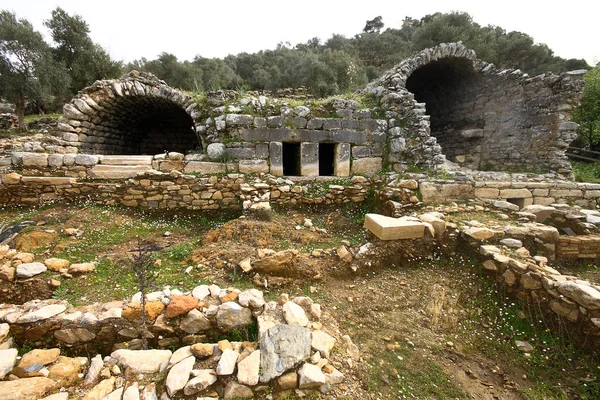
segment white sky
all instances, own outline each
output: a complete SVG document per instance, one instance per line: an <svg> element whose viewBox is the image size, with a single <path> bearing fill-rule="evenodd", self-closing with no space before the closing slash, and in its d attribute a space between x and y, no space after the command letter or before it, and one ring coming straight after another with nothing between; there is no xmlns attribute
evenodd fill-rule
<svg viewBox="0 0 600 400"><path fill-rule="evenodd" d="M545 43L559 56L566 58L584 58L592 65L600 61L600 0L581 0L573 2L560 2L521 0L488 1L452 0L383 1L379 0L353 1L304 0L300 1L254 0L187 1L181 0L142 1L122 0L3 0L0 8L16 12L18 17L25 17L39 30L47 34L43 21L50 18L50 12L59 5L71 15L79 13L89 25L92 39L104 47L113 58L127 62L143 57L153 59L162 51L173 53L181 60L190 60L196 55L221 58L227 55L273 48L280 42L289 42L294 45L316 36L325 40L335 33L350 37L362 31L366 21L381 15L386 27L399 28L404 17L409 16L416 19L435 12L466 11L481 25L499 25L508 31L515 30L530 34L537 43Z"/></svg>

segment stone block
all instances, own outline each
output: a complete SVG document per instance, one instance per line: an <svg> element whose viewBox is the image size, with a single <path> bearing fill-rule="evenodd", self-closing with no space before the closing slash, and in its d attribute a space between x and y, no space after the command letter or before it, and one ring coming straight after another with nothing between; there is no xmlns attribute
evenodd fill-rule
<svg viewBox="0 0 600 400"><path fill-rule="evenodd" d="M99 163L101 157L97 155L82 154L78 154L75 158L75 164L79 165L88 166L95 165Z"/></svg>
<svg viewBox="0 0 600 400"><path fill-rule="evenodd" d="M226 173L226 164L222 163L210 162L201 162L191 161L186 164L183 172L187 174L192 173L207 174L211 174Z"/></svg>
<svg viewBox="0 0 600 400"><path fill-rule="evenodd" d="M226 151L228 155L235 159L250 159L255 157L255 150L252 148L227 148L227 151Z"/></svg>
<svg viewBox="0 0 600 400"><path fill-rule="evenodd" d="M529 198L533 197L532 193L527 189L523 188L521 189L504 189L500 190L500 197L503 199L524 198Z"/></svg>
<svg viewBox="0 0 600 400"><path fill-rule="evenodd" d="M342 127L341 123L341 119L337 118L328 118L323 121L323 128L324 130L328 130L341 129Z"/></svg>
<svg viewBox="0 0 600 400"><path fill-rule="evenodd" d="M374 157L368 158L356 159L352 161L351 169L353 174L359 174L363 175L369 172L373 173L381 170L383 161L381 157Z"/></svg>
<svg viewBox="0 0 600 400"><path fill-rule="evenodd" d="M307 128L312 130L313 129L323 129L323 125L326 118L313 118L307 121Z"/></svg>
<svg viewBox="0 0 600 400"><path fill-rule="evenodd" d="M377 214L366 214L364 223L364 227L370 231L381 240L392 240L416 238L423 238L425 233L425 225L421 222L398 219Z"/></svg>
<svg viewBox="0 0 600 400"><path fill-rule="evenodd" d="M316 143L308 143L304 142L306 143L301 143L301 163L300 168L302 176L319 176L319 145Z"/></svg>
<svg viewBox="0 0 600 400"><path fill-rule="evenodd" d="M22 165L25 167L48 167L48 159L49 155L44 153L19 153L20 157L22 161Z"/></svg>
<svg viewBox="0 0 600 400"><path fill-rule="evenodd" d="M496 199L498 198L500 192L499 189L493 188L476 188L474 191L474 195L479 198Z"/></svg>
<svg viewBox="0 0 600 400"><path fill-rule="evenodd" d="M330 139L336 142L363 143L366 142L366 133L362 131L350 130L340 130L338 131L334 131L330 132Z"/></svg>
<svg viewBox="0 0 600 400"><path fill-rule="evenodd" d="M560 198L570 198L574 197L579 198L583 198L583 192L584 191L575 189L576 190L573 190L551 189L549 194L551 197Z"/></svg>
<svg viewBox="0 0 600 400"><path fill-rule="evenodd" d="M269 173L269 166L266 160L239 160L239 173Z"/></svg>
<svg viewBox="0 0 600 400"><path fill-rule="evenodd" d="M285 126L290 128L291 129L302 129L306 128L307 124L307 120L305 118L297 117L287 117L285 121Z"/></svg>
<svg viewBox="0 0 600 400"><path fill-rule="evenodd" d="M269 145L270 170L270 173L277 176L283 176L282 143L280 142L270 142Z"/></svg>
<svg viewBox="0 0 600 400"><path fill-rule="evenodd" d="M95 179L122 179L131 178L136 176L140 173L147 172L152 170L151 166L147 165L134 166L120 165L95 165L88 173L88 177Z"/></svg>
<svg viewBox="0 0 600 400"><path fill-rule="evenodd" d="M371 154L370 147L366 146L353 146L352 149L352 156L355 158L362 158L369 157Z"/></svg>
<svg viewBox="0 0 600 400"><path fill-rule="evenodd" d="M101 159L101 164L108 165L152 165L153 156L137 155L130 156L126 155L106 155Z"/></svg>
<svg viewBox="0 0 600 400"><path fill-rule="evenodd" d="M61 167L63 164L64 155L60 154L51 154L48 158L48 165L55 168L57 167Z"/></svg>
<svg viewBox="0 0 600 400"><path fill-rule="evenodd" d="M269 156L269 144L264 143L266 144L257 144L255 148L255 154L256 158L263 159L267 159Z"/></svg>
<svg viewBox="0 0 600 400"><path fill-rule="evenodd" d="M33 184L53 186L73 184L77 182L77 178L61 177L36 177L24 176L20 179L22 184Z"/></svg>
<svg viewBox="0 0 600 400"><path fill-rule="evenodd" d="M350 143L340 143L335 147L334 176L350 176Z"/></svg>
<svg viewBox="0 0 600 400"><path fill-rule="evenodd" d="M469 183L461 183L439 184L431 182L424 182L420 184L420 188L422 196L422 201L426 203L443 203L447 201L467 200L473 197L474 189L473 184Z"/></svg>

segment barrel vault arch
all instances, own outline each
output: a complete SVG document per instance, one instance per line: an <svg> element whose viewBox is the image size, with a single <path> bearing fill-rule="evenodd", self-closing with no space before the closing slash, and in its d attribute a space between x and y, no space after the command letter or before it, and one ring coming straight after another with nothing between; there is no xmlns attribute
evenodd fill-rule
<svg viewBox="0 0 600 400"><path fill-rule="evenodd" d="M151 74L133 71L120 79L98 81L81 91L68 103L63 107L63 115L59 121L55 134L63 143L77 148L84 153L126 155L157 154L165 152L185 152L201 147L201 141L196 133L195 120L198 116L194 102L190 96L169 86L163 81Z"/></svg>

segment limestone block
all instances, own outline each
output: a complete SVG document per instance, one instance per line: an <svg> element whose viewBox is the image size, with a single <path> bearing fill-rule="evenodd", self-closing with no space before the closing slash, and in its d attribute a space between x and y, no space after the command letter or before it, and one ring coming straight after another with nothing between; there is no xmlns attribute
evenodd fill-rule
<svg viewBox="0 0 600 400"><path fill-rule="evenodd" d="M48 159L49 155L44 153L20 153L21 160L24 167L48 167Z"/></svg>
<svg viewBox="0 0 600 400"><path fill-rule="evenodd" d="M101 164L108 165L152 165L153 156L146 156L142 155L136 156L137 155L132 156L122 155L124 156L116 155L108 155L102 157Z"/></svg>
<svg viewBox="0 0 600 400"><path fill-rule="evenodd" d="M573 197L582 198L583 196L583 191L581 190L567 190L555 189L551 189L550 192L550 196L557 198L566 198Z"/></svg>
<svg viewBox="0 0 600 400"><path fill-rule="evenodd" d="M477 197L482 198L493 199L497 199L500 193L500 190L495 188L476 188L474 191L474 195Z"/></svg>
<svg viewBox="0 0 600 400"><path fill-rule="evenodd" d="M420 188L422 196L422 201L426 203L443 203L447 201L465 200L471 198L474 192L473 184L469 183L461 183L439 184L431 182L424 182L420 184Z"/></svg>
<svg viewBox="0 0 600 400"><path fill-rule="evenodd" d="M2 183L6 185L15 185L20 183L22 176L14 172L10 173L2 176Z"/></svg>
<svg viewBox="0 0 600 400"><path fill-rule="evenodd" d="M23 176L20 181L24 184L33 184L54 186L73 184L77 182L77 178L59 177L37 177Z"/></svg>
<svg viewBox="0 0 600 400"><path fill-rule="evenodd" d="M283 159L282 161L283 156L282 144L281 142L270 142L269 145L270 170L271 175L282 176L283 174Z"/></svg>
<svg viewBox="0 0 600 400"><path fill-rule="evenodd" d="M266 160L239 160L239 173L269 173L269 166Z"/></svg>
<svg viewBox="0 0 600 400"><path fill-rule="evenodd" d="M82 154L77 154L75 158L75 164L80 165L88 166L95 165L99 162L101 157L96 155Z"/></svg>
<svg viewBox="0 0 600 400"><path fill-rule="evenodd" d="M136 176L141 173L153 170L150 165L137 165L133 166L127 165L103 165L95 165L88 173L88 178L99 179L122 179L131 178Z"/></svg>
<svg viewBox="0 0 600 400"><path fill-rule="evenodd" d="M302 176L319 176L319 145L316 143L306 143L301 143L301 163L300 167Z"/></svg>
<svg viewBox="0 0 600 400"><path fill-rule="evenodd" d="M334 157L335 157L334 168L334 176L350 176L350 143L340 143L336 145Z"/></svg>
<svg viewBox="0 0 600 400"><path fill-rule="evenodd" d="M191 161L186 164L183 172L187 174L192 173L206 174L207 175L211 174L226 173L226 164L214 162L203 162Z"/></svg>
<svg viewBox="0 0 600 400"><path fill-rule="evenodd" d="M368 229L380 239L383 240L393 240L415 238L420 238L424 237L425 229L425 225L420 222L393 218L377 214L366 214L364 223L364 227Z"/></svg>
<svg viewBox="0 0 600 400"><path fill-rule="evenodd" d="M532 193L527 189L523 188L521 189L504 189L500 190L500 197L504 199L523 198L532 198Z"/></svg>
<svg viewBox="0 0 600 400"><path fill-rule="evenodd" d="M381 170L383 161L381 157L373 157L367 158L357 159L353 160L351 166L352 174L359 174L363 175L370 172L374 173Z"/></svg>
<svg viewBox="0 0 600 400"><path fill-rule="evenodd" d="M64 155L60 154L51 154L48 158L48 163L50 167L60 167L63 165L63 161Z"/></svg>

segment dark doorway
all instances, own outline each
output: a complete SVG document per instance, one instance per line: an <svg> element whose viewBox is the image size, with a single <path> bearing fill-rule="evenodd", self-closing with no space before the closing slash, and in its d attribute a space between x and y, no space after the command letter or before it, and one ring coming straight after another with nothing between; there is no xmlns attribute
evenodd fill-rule
<svg viewBox="0 0 600 400"><path fill-rule="evenodd" d="M331 143L319 143L319 176L334 176L335 144Z"/></svg>
<svg viewBox="0 0 600 400"><path fill-rule="evenodd" d="M283 174L286 176L301 176L301 160L300 143L283 143L282 155L283 157Z"/></svg>

